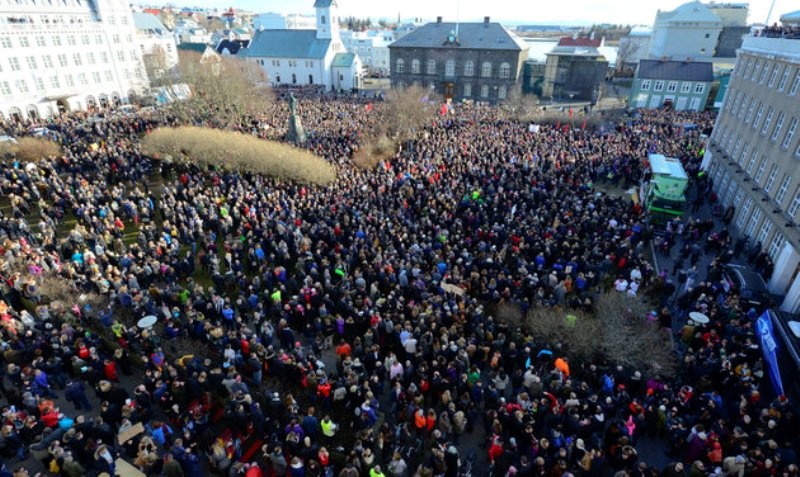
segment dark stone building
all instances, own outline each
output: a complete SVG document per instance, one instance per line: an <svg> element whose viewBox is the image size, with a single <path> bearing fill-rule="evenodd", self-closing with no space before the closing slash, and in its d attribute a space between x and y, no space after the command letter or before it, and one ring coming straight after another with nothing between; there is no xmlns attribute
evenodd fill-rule
<svg viewBox="0 0 800 477"><path fill-rule="evenodd" d="M457 23L442 22L440 16L435 23L427 24L389 45L391 66L391 80L394 87L417 85L434 90L445 98L456 100L469 99L479 101L495 102L504 100L521 77L523 62L527 59L528 47L525 43L498 23L492 23L488 17L481 23Z"/></svg>

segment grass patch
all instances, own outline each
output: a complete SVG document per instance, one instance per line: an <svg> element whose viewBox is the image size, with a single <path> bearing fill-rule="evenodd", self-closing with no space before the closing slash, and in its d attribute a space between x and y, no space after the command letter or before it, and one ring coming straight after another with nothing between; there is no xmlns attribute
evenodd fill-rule
<svg viewBox="0 0 800 477"><path fill-rule="evenodd" d="M211 166L246 172L250 172L302 183L328 184L335 180L335 173L333 167L322 159L304 150L284 144L259 139L253 136L236 132L208 128L190 127L161 128L148 135L142 142L142 151L154 158L163 158L170 157L174 160L182 160L203 166Z"/></svg>

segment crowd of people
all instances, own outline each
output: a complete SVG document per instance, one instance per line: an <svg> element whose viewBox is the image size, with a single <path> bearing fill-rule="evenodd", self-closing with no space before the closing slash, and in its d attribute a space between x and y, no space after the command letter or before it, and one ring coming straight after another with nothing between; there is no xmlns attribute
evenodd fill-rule
<svg viewBox="0 0 800 477"><path fill-rule="evenodd" d="M45 121L61 137L63 155L34 163L2 162L1 194L9 199L0 221L3 284L0 389L2 394L1 475L25 476L33 460L55 475L113 475L123 459L147 475L410 477L478 475L508 476L625 475L705 476L799 475L794 449L800 424L786 396L772 398L748 311L739 304L735 291L719 285L718 262L681 293L673 310L662 293L658 315L666 329L674 325L673 315L700 309L712 318L709 325L672 330L683 343L681 372L675 377L598 361L569 360L569 344L540 343L492 314L498 304L511 303L525 311L536 308L592 310L593 302L610 287L635 296L672 282L666 270L658 274L646 248L653 234L641 209L628 195L602 192L640 183L644 158L652 151L679 158L696 178L704 144L701 132L713 126L714 113L639 111L595 129L546 124L533 133L528 124L499 118L497 107L461 104L433 119L395 154L372 170L359 169L350 160L380 119L380 107L363 98L333 98L298 89L299 108L309 139L304 146L334 164L339 178L328 187L296 184L256 175L155 160L140 154L139 139L158 127L177 124L166 110L143 115L96 116L74 113ZM274 112L240 127L269 140L285 135L289 111L280 100ZM641 440L660 441L672 462L662 468L639 458ZM672 240L711 240L713 228L686 226ZM718 233L708 252L727 257L732 242ZM1 133L24 136L30 124L4 122ZM49 299L63 285L73 298ZM155 326L137 326L141 317L157 317ZM711 187L706 176L699 175L697 190Z"/></svg>

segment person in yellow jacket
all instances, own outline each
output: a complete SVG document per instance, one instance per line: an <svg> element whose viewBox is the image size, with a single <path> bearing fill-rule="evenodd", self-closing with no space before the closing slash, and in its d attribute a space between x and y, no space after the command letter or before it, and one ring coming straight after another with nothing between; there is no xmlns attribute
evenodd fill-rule
<svg viewBox="0 0 800 477"><path fill-rule="evenodd" d="M370 477L385 477L385 475L381 470L381 468L378 464L377 466L370 470Z"/></svg>

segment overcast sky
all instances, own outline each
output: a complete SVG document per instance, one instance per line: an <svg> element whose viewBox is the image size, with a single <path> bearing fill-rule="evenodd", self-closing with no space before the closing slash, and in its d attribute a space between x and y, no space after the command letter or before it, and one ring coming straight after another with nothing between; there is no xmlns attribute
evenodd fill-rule
<svg viewBox="0 0 800 477"><path fill-rule="evenodd" d="M460 0L460 17L462 21L478 20L487 15L498 21L539 24L544 23L599 23L652 24L657 9L671 10L687 0L524 0ZM455 21L458 0L337 0L342 15L349 16L396 19L399 12L403 19L417 17L432 19L440 15L447 20ZM231 6L259 12L300 13L312 13L314 0L226 0L173 0L175 5L209 7ZM772 0L751 0L749 22L763 23L766 19ZM775 0L775 6L769 21L778 21L780 15L800 8L798 0Z"/></svg>

